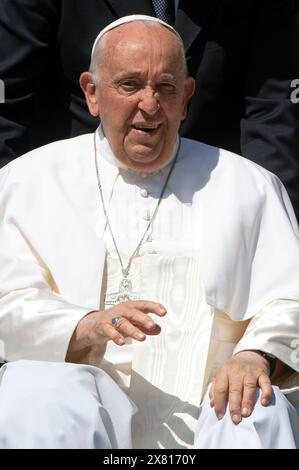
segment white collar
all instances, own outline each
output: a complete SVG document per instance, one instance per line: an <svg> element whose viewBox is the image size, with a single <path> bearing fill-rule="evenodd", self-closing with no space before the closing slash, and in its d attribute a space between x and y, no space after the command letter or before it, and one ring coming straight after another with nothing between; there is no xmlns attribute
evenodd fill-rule
<svg viewBox="0 0 299 470"><path fill-rule="evenodd" d="M132 172L133 170L129 169L125 164L116 158L104 133L101 123L96 132L96 145L97 151L101 157L105 159L108 163L120 169ZM179 144L179 137L177 136L174 148L169 159L157 170L151 173L147 173L147 175L153 174L154 175L158 173L161 170L166 167L172 162L175 157ZM143 176L144 172L138 172L134 171L134 173L138 173Z"/></svg>

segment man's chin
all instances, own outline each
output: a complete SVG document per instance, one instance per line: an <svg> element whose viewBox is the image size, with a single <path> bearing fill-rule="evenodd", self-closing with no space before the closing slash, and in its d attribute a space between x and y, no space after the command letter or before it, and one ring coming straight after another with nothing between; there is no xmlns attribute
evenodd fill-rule
<svg viewBox="0 0 299 470"><path fill-rule="evenodd" d="M159 152L146 148L147 149L142 149L142 151L134 152L127 154L128 162L131 165L139 169L139 168L146 171L146 167L148 166L150 171L152 168L152 166L159 166L160 160L161 160Z"/></svg>

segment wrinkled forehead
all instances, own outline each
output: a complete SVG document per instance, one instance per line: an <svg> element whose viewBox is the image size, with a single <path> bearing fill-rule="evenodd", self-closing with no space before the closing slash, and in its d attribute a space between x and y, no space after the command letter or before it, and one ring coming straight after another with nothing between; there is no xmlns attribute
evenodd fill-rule
<svg viewBox="0 0 299 470"><path fill-rule="evenodd" d="M173 51L180 50L179 43L175 35L170 30L159 24L151 22L147 22L145 23L136 21L131 23L125 24L111 30L104 35L101 40L101 47L103 51L106 47L118 49L125 48L128 43L132 47L138 48L142 47L147 48L154 48L158 45L162 46L166 51L169 47Z"/></svg>
<svg viewBox="0 0 299 470"><path fill-rule="evenodd" d="M166 28L160 25L145 23L136 22L123 25L108 32L102 39L100 44L101 52L99 57L98 64L102 70L107 70L110 72L118 72L123 68L136 68L144 71L149 68L152 71L171 71L176 74L184 70L182 51L175 35Z"/></svg>

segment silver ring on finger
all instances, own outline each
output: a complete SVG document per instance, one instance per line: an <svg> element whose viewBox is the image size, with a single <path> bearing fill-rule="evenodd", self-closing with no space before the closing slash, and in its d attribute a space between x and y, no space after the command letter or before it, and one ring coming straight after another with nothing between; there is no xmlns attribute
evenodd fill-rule
<svg viewBox="0 0 299 470"><path fill-rule="evenodd" d="M117 327L117 323L120 321L122 317L120 316L116 316L112 318L111 322L114 327Z"/></svg>

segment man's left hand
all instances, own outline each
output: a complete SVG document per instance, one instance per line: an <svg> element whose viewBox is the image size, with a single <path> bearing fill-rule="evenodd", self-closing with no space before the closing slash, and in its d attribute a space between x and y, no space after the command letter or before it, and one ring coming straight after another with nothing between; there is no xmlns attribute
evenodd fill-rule
<svg viewBox="0 0 299 470"><path fill-rule="evenodd" d="M222 364L216 371L210 390L210 397L211 405L214 409L218 419L222 418L226 411L226 404L228 399L229 405L229 411L232 419L235 424L239 424L243 417L248 417L252 412L256 395L256 389L261 387L261 402L263 406L267 406L270 402L272 395L272 388L269 376L269 365L266 359L254 351L243 351L236 354L230 359Z"/></svg>

